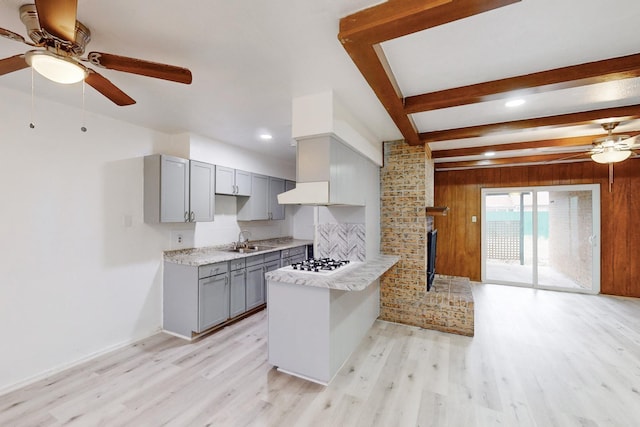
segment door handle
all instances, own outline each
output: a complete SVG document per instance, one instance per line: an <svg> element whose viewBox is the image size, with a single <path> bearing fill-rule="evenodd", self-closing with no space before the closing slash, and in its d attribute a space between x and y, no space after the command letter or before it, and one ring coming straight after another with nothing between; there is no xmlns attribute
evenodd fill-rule
<svg viewBox="0 0 640 427"><path fill-rule="evenodd" d="M596 235L590 235L588 239L589 243L593 246L597 245L596 244L597 235L596 237Z"/></svg>
<svg viewBox="0 0 640 427"><path fill-rule="evenodd" d="M187 211L185 211L184 216L184 222L189 222L189 212Z"/></svg>
<svg viewBox="0 0 640 427"><path fill-rule="evenodd" d="M191 211L190 216L189 222L190 220L190 222L194 222L195 219L195 215L193 211Z"/></svg>

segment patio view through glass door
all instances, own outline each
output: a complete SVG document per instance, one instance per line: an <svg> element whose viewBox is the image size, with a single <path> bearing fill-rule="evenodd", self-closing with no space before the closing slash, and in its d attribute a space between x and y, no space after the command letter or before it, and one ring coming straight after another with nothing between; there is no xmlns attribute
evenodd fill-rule
<svg viewBox="0 0 640 427"><path fill-rule="evenodd" d="M558 289L589 293L598 293L600 288L599 211L599 185L573 185L565 186L489 189L482 189L482 282L499 283L550 289Z"/></svg>

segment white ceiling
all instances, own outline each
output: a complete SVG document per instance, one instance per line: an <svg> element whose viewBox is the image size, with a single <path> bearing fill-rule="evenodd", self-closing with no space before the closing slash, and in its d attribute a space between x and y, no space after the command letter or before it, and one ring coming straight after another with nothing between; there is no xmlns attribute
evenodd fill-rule
<svg viewBox="0 0 640 427"><path fill-rule="evenodd" d="M291 102L293 97L334 90L336 97L367 125L379 140L399 139L401 135L337 39L339 18L376 3L370 0L275 0L267 1L245 0L195 0L186 2L162 0L110 1L78 0L78 19L92 31L92 38L86 52L94 50L186 67L193 72L193 82L190 86L104 69L97 70L138 102L133 106L117 107L90 87L86 89L86 108L90 111L170 133L189 131L220 141L243 146L272 155L291 159L295 158L295 148L291 147ZM64 87L36 76L36 115L45 113L37 110L37 97L51 98L81 108L82 84ZM29 0L0 0L0 27L16 32L28 38L18 12L19 7ZM0 77L1 86L29 93L31 80L30 68ZM0 37L0 59L27 51L29 46ZM270 142L259 141L257 135L264 131L272 132L274 139Z"/></svg>
<svg viewBox="0 0 640 427"><path fill-rule="evenodd" d="M639 53L640 3L636 0L613 0L605 2L600 0L563 1L551 0L522 0L521 2L384 43L383 48L397 82L404 96L409 96L621 56ZM524 92L514 93L514 98L522 98L527 102L521 107L509 109L504 106L504 101L492 101L413 114L412 118L419 132L425 132L622 106L640 104L640 79L636 78L538 94ZM600 125L537 129L465 139L433 142L429 144L432 150L448 149L597 134L603 132ZM621 124L615 131L640 130L640 120ZM503 152L498 156L509 157L526 153Z"/></svg>
<svg viewBox="0 0 640 427"><path fill-rule="evenodd" d="M90 28L93 38L86 51L94 50L187 67L193 72L193 84L189 86L108 70L97 70L136 100L138 104L120 108L87 87L86 109L90 111L170 133L189 131L217 140L291 159L296 154L291 146L291 98L331 90L371 131L380 141L398 139L401 135L337 39L339 18L380 2L375 0L197 0L186 2L162 0L113 1L78 0L78 19ZM640 52L638 29L640 3L636 0L564 0L524 0L519 3L384 43L383 48L404 96L460 86ZM495 101L414 114L413 118L420 132L640 103L640 78L525 97L527 104L514 110L505 109L502 102ZM596 125L430 143L432 150L599 133L601 129ZM36 78L36 118L38 96L81 107L81 85L66 87ZM0 26L27 37L17 9L26 0L0 0ZM29 94L32 73L27 69L0 77L0 85ZM4 38L0 40L0 59L23 52L29 47ZM274 140L265 144L256 136L265 130L273 134ZM640 129L639 123L626 123L620 130Z"/></svg>

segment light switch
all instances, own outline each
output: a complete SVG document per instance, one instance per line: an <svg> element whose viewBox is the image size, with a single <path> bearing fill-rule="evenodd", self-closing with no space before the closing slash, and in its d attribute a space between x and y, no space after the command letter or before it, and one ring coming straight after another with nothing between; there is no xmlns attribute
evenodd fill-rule
<svg viewBox="0 0 640 427"><path fill-rule="evenodd" d="M477 221L477 216L472 216L471 218L471 222L474 223L478 222Z"/></svg>

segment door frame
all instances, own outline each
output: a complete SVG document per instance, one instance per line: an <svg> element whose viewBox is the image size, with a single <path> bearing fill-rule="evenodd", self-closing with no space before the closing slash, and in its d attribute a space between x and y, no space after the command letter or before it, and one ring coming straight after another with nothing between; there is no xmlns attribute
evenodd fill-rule
<svg viewBox="0 0 640 427"><path fill-rule="evenodd" d="M600 265L601 261L601 249L600 245L601 225L600 196L600 184L576 184L574 185L534 186L504 187L491 187L481 188L481 279L483 283L487 283L486 274L487 240L486 207L486 196L495 193L526 192L532 192L532 231L533 235L532 262L532 284L515 282L491 281L493 283L537 289L553 290L591 294L599 294L601 287ZM537 243L538 231L537 193L544 191L591 191L592 197L592 226L593 234L592 249L592 284L591 289L583 289L554 286L545 286L538 284L538 247Z"/></svg>

